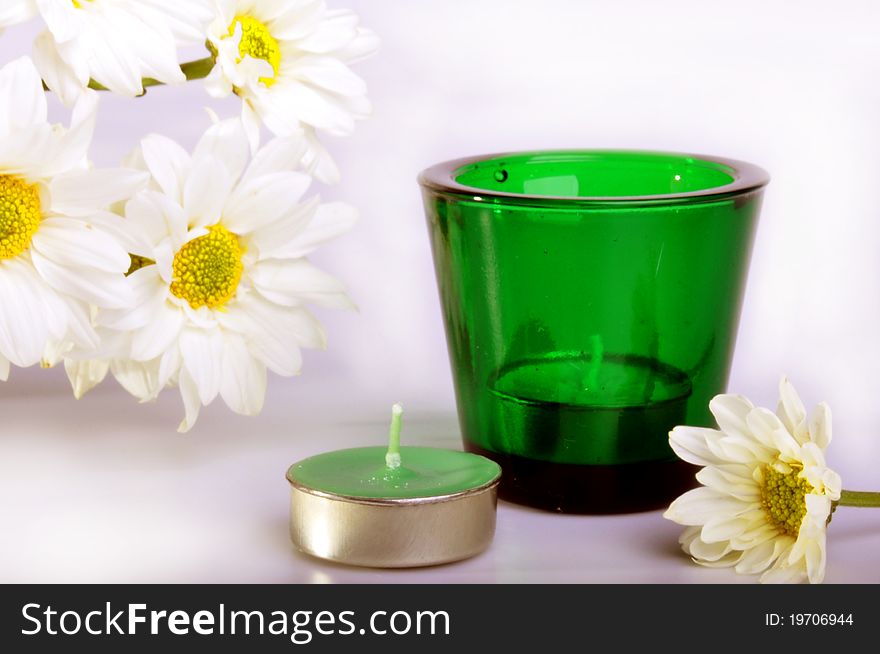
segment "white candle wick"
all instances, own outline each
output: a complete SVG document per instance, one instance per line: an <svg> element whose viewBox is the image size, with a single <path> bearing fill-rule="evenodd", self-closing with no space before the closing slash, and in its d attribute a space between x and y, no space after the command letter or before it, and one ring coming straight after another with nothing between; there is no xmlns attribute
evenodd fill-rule
<svg viewBox="0 0 880 654"><path fill-rule="evenodd" d="M390 469L394 469L399 468L401 464L400 445L400 436L403 408L401 404L395 403L392 407L392 418L389 436L389 444L385 459L386 466Z"/></svg>

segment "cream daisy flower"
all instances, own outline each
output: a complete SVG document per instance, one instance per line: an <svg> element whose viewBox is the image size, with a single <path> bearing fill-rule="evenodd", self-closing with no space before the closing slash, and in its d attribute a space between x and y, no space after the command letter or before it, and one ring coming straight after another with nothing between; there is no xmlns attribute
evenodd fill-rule
<svg viewBox="0 0 880 654"><path fill-rule="evenodd" d="M340 203L320 204L317 198L302 200L312 178L298 170L305 146L301 135L272 140L249 160L250 148L240 120L216 123L206 133L191 156L173 141L154 135L142 141L138 156L152 176L152 186L127 203L125 212L134 264L128 279L135 294L135 309L102 312L99 319L104 326L129 334L128 356L135 364L117 362L116 378L143 401L153 399L166 385L179 386L186 413L179 430L188 431L195 423L201 405L208 405L219 395L233 411L250 416L259 412L264 402L267 369L285 377L298 374L302 364L300 348L323 348L326 336L306 304L341 308L351 306L341 283L315 267L305 258L322 242L350 228L356 216L353 209ZM79 379L85 387L107 371L94 366Z"/></svg>
<svg viewBox="0 0 880 654"><path fill-rule="evenodd" d="M206 25L216 16L210 0L4 0L0 13L0 27L21 22L39 13L48 29L38 36L34 45L35 63L48 87L57 93L65 104L72 105L92 79L113 92L129 96L143 94L142 78L149 77L168 84L186 81L177 59L178 45L203 43Z"/></svg>
<svg viewBox="0 0 880 654"><path fill-rule="evenodd" d="M92 325L89 305L114 308L127 306L131 293L122 275L131 263L127 252L114 235L119 219L108 212L109 205L128 198L148 181L142 172L121 170L89 170L86 159L95 121L96 98L93 91L83 96L75 109L70 129L48 124L46 100L40 77L30 59L21 58L0 69L0 380L8 378L10 363L24 368L43 360L52 363L69 347L94 348L99 341Z"/></svg>
<svg viewBox="0 0 880 654"><path fill-rule="evenodd" d="M208 27L208 45L216 56L216 64L206 80L209 92L216 97L225 97L233 92L242 98L242 115L252 146L258 142L260 121L275 135L285 136L304 130L312 146L307 153L310 172L323 181L333 182L339 177L335 165L314 137L314 129L334 135L347 135L353 131L355 120L367 116L371 109L365 84L347 65L374 52L378 46L378 39L372 32L360 26L358 16L350 10L328 10L324 0L301 0L294 2L279 0L217 0L218 18Z"/></svg>
<svg viewBox="0 0 880 654"><path fill-rule="evenodd" d="M831 413L827 404L820 404L809 421L803 404L789 381L784 377L780 383L780 398L777 413L755 407L746 398L736 395L718 395L709 404L721 430L680 426L670 432L670 445L678 456L688 462L705 467L697 473L697 478L704 486L687 492L671 504L663 516L687 527L680 540L683 548L697 563L717 567L734 567L737 572L747 574L762 573L761 582L792 582L808 580L819 584L824 577L826 558L826 527L834 506L841 494L840 476L825 465L824 451L831 439Z"/></svg>

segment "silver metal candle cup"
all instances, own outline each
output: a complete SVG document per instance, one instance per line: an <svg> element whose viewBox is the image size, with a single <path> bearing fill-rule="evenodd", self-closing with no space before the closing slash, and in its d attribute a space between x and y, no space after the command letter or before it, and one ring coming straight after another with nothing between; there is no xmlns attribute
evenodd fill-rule
<svg viewBox="0 0 880 654"><path fill-rule="evenodd" d="M399 568L436 565L469 558L484 551L493 539L496 521L497 489L500 476L485 485L454 494L432 497L397 499L352 497L325 492L304 485L288 476L291 487L290 535L295 546L300 550L315 557L352 565L370 567Z"/></svg>

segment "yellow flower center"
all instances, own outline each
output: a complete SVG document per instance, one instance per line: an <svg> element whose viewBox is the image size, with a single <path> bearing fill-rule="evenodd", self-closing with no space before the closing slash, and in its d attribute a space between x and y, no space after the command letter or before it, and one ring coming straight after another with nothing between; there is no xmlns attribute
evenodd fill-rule
<svg viewBox="0 0 880 654"><path fill-rule="evenodd" d="M228 33L231 37L235 33L236 24L240 23L242 28L242 34L239 46L239 52L241 59L247 55L267 62L272 66L275 76L279 72L281 53L278 41L273 37L265 24L252 16L240 15L235 17L229 27ZM259 78L267 87L275 84L274 76Z"/></svg>
<svg viewBox="0 0 880 654"><path fill-rule="evenodd" d="M800 468L794 468L788 473L781 473L771 466L766 466L763 472L763 486L761 490L761 503L771 523L783 533L793 537L797 538L801 524L806 514L806 495L812 492L813 488L806 479L799 477Z"/></svg>
<svg viewBox="0 0 880 654"><path fill-rule="evenodd" d="M85 2L91 2L94 0L72 0L72 4L73 4L75 8L82 8L82 3Z"/></svg>
<svg viewBox="0 0 880 654"><path fill-rule="evenodd" d="M39 226L41 218L41 203L37 185L11 175L0 175L0 260L13 258L27 250Z"/></svg>
<svg viewBox="0 0 880 654"><path fill-rule="evenodd" d="M206 305L212 309L220 307L235 295L243 270L242 258L244 251L237 236L219 224L209 228L209 233L187 242L175 255L173 261L173 279L169 290L177 297L186 300L194 310Z"/></svg>

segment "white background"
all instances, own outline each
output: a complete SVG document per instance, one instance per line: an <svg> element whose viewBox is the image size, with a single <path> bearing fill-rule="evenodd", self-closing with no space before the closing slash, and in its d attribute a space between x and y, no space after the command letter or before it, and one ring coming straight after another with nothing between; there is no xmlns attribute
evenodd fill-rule
<svg viewBox="0 0 880 654"><path fill-rule="evenodd" d="M327 140L343 171L341 186L319 189L323 197L349 201L362 211L357 229L326 247L313 259L348 283L358 313L320 312L331 342L327 351L307 354L301 378L272 379L264 415L250 419L235 416L219 403L205 410L191 435L175 434L182 410L173 390L153 405L140 406L109 382L79 403L70 398L62 370L16 370L0 392L0 581L76 580L97 581L741 581L730 572L698 569L676 553L677 528L655 513L613 518L558 517L502 504L497 541L487 554L463 564L403 573L370 572L315 563L292 552L287 541L285 467L303 456L338 447L374 443L383 438L387 409L397 399L406 405L408 442L456 447L458 434L445 344L416 174L436 161L472 154L529 148L610 147L687 151L749 160L771 172L753 258L730 389L774 407L779 374L787 371L809 405L827 399L835 413L834 442L828 457L849 488L880 489L880 377L880 273L877 181L880 177L880 5L874 2L770 2L511 0L350 0L330 5L354 7L383 40L382 53L356 67L369 83L375 113L351 138ZM182 88L151 90L143 99L104 98L93 157L98 165L113 165L148 131L162 132L191 147L207 123L204 105L227 117L237 113L237 101L214 102L196 81ZM880 581L880 512L841 508L830 529L828 581ZM37 22L0 35L0 64L29 51Z"/></svg>

